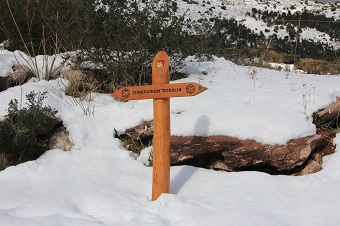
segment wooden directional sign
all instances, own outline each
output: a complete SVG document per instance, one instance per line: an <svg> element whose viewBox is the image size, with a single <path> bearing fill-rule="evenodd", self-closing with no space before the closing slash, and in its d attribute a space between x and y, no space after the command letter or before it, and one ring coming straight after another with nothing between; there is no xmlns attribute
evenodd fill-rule
<svg viewBox="0 0 340 226"><path fill-rule="evenodd" d="M198 94L206 90L207 88L194 82L187 83L169 84L157 85L137 86L120 88L111 95L121 99L126 100L133 100L150 99L161 98L180 97L193 96Z"/></svg>
<svg viewBox="0 0 340 226"><path fill-rule="evenodd" d="M153 160L153 175L152 200L156 200L162 193L170 193L170 97L177 97L194 96L208 89L207 88L194 82L185 83L169 84L169 63L168 56L165 51L161 51L155 55L152 65L152 85L142 86L126 87L119 89L112 94L112 96L125 100L153 99L154 117Z"/></svg>

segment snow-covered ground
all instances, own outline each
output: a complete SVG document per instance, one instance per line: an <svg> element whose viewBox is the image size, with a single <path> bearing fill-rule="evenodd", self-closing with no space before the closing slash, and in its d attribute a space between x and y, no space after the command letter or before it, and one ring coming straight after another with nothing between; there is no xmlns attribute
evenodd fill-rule
<svg viewBox="0 0 340 226"><path fill-rule="evenodd" d="M67 81L58 79L50 81L33 79L22 86L14 87L0 93L0 119L4 116L10 100L15 98L24 102L26 93L43 91L47 91L46 104L59 110L57 116L61 118L66 126L75 145L71 151L50 150L37 160L10 167L0 173L0 225L9 226L33 226L136 225L194 225L267 226L280 225L301 226L340 225L338 213L340 206L340 137L339 133L334 142L337 146L334 154L323 158L323 170L315 174L297 177L287 176L274 176L258 172L240 172L226 173L186 166L171 167L171 194L163 194L157 201L151 201L152 168L145 165L150 148L143 151L142 156L138 157L124 149L121 142L113 137L114 129L121 132L144 121L153 119L152 100L121 102L116 100L109 94L92 94L90 104L91 112L86 115L80 106L62 92ZM245 139L254 139L267 143L285 143L290 139L315 134L315 128L310 117L313 112L335 101L336 96L340 96L340 75L327 76L295 74L251 67L242 67L220 58L216 58L212 61L198 62L194 57L188 57L183 70L189 77L175 82L196 82L208 87L208 90L194 97L182 98L172 98L171 103L171 130L173 135L229 135ZM0 51L0 73L3 77L10 71L12 65L16 60L12 52ZM42 65L42 57L37 62ZM87 108L88 101L83 103Z"/></svg>

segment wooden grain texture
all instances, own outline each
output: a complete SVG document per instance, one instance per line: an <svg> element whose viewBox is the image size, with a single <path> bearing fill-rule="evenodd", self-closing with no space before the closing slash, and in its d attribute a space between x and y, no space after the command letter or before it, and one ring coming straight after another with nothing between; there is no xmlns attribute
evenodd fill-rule
<svg viewBox="0 0 340 226"><path fill-rule="evenodd" d="M153 162L153 175L152 196L152 200L156 200L162 193L170 193L170 98L157 98L153 100L154 108L154 131ZM169 83L169 63L168 56L165 51L160 51L155 57L152 66L152 85L163 85Z"/></svg>

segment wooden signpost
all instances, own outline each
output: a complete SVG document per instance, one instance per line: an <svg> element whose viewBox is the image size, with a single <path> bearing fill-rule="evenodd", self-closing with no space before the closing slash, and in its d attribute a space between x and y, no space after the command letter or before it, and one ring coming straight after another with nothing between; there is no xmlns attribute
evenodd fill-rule
<svg viewBox="0 0 340 226"><path fill-rule="evenodd" d="M170 193L170 97L177 97L194 96L208 89L207 88L194 82L173 84L169 84L169 62L167 52L161 51L156 54L152 64L152 85L142 86L125 87L117 90L111 94L115 97L125 100L153 99L154 117L153 158L153 173L152 196L152 200L156 200L162 193Z"/></svg>

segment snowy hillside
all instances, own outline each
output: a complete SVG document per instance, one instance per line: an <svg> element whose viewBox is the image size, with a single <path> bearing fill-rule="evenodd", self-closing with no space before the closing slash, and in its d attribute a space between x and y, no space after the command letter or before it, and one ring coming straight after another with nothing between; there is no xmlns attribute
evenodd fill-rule
<svg viewBox="0 0 340 226"><path fill-rule="evenodd" d="M203 15L207 16L208 18L214 15L220 15L228 17L234 17L240 19L245 16L247 12L250 12L252 8L255 8L263 10L273 11L288 12L288 10L293 12L297 11L301 11L305 9L309 11L322 13L329 17L334 17L336 20L340 18L340 10L336 7L339 3L316 3L316 1L307 0L299 0L301 1L293 0L178 0L176 1L181 12L187 12L190 18L199 17ZM331 5L335 4L335 6L336 10L332 11Z"/></svg>
<svg viewBox="0 0 340 226"><path fill-rule="evenodd" d="M338 145L335 153L323 159L323 170L314 174L300 177L282 176L272 176L264 173L250 172L226 173L186 166L171 167L171 194L163 194L158 200L150 202L152 168L145 165L151 148L145 149L140 157L125 150L120 140L113 138L114 129L121 132L146 120L152 119L152 100L122 102L117 101L109 94L92 93L90 101L86 100L82 103L89 106L94 111L87 115L77 103L64 94L64 86L67 82L60 79L48 81L33 79L24 85L11 88L0 93L0 117L5 116L8 102L14 98L21 100L24 95L31 91L47 91L47 98L43 103L57 109L75 145L69 153L58 149L48 151L37 160L10 167L0 173L0 225L13 226L30 225L34 226L117 225L191 225L270 226L274 225L291 226L299 225L317 226L321 225L336 226L340 224L338 213L340 206L340 144L339 133L333 144ZM190 77L175 82L193 81L208 87L207 91L197 96L188 98L175 98L171 100L171 132L176 135L203 135L226 134L245 139L250 138L269 143L283 143L292 138L315 134L315 128L310 119L311 113L333 102L340 93L340 76L305 75L238 66L221 58L215 58L211 61L201 62L190 56L185 62L184 70ZM0 71L7 71L15 60L14 55L7 51L0 51L1 66ZM250 72L255 69L256 76Z"/></svg>
<svg viewBox="0 0 340 226"><path fill-rule="evenodd" d="M267 23L260 19L256 19L249 15L252 11L253 8L263 11L286 13L289 11L293 14L296 12L301 12L305 10L317 14L322 14L329 18L333 17L335 21L340 19L340 3L316 3L315 1L278 0L209 0L211 1L203 0L178 0L176 1L178 8L178 14L180 15L184 14L188 18L195 20L199 20L200 18L204 18L208 19L216 17L221 19L225 18L229 19L234 18L258 34L261 30L266 37L267 37L276 33L280 38L288 36L288 32L284 29L280 29L277 33L273 26L268 26ZM335 40L329 37L329 35L314 29L303 29L301 35L302 39L320 41L323 43L328 43L336 49L340 49L340 37Z"/></svg>

